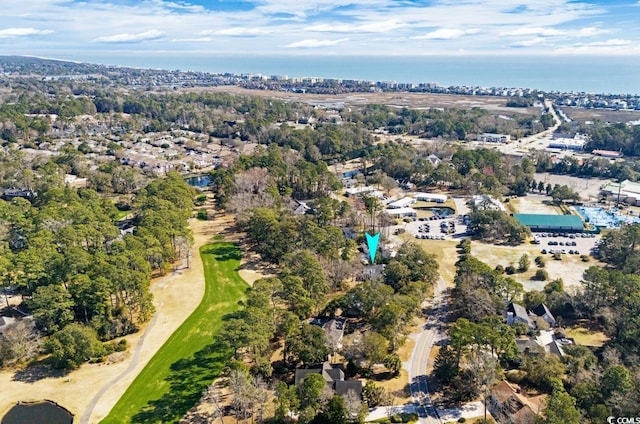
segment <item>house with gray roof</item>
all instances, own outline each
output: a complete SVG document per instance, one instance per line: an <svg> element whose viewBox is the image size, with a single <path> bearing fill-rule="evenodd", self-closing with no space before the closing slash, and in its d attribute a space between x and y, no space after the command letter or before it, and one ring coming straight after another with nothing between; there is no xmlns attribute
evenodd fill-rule
<svg viewBox="0 0 640 424"><path fill-rule="evenodd" d="M552 327L556 326L558 324L557 323L555 318L547 306L543 303L542 303L535 308L534 308L532 312L537 316L543 319Z"/></svg>
<svg viewBox="0 0 640 424"><path fill-rule="evenodd" d="M508 305L507 310L507 325L513 325L518 322L521 322L527 325L530 330L535 330L536 326L534 320L530 316L526 309L521 305L512 302Z"/></svg>
<svg viewBox="0 0 640 424"><path fill-rule="evenodd" d="M346 395L349 391L353 391L360 398L362 394L362 381L358 380L351 380L345 381L345 376L341 364L331 364L328 362L324 362L320 368L312 368L306 369L298 368L295 372L295 384L297 388L300 385L306 376L310 374L321 374L327 384L334 394L339 395Z"/></svg>

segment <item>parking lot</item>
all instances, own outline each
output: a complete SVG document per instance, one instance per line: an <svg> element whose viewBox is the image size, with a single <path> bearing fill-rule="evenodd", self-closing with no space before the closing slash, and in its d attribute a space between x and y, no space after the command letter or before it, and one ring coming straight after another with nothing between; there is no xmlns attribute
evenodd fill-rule
<svg viewBox="0 0 640 424"><path fill-rule="evenodd" d="M594 234L588 233L577 233L573 234L561 233L534 233L532 238L533 242L537 241L541 248L541 254L554 254L556 253L574 255L580 255L584 254L589 255L597 250L597 245L599 242L599 237Z"/></svg>
<svg viewBox="0 0 640 424"><path fill-rule="evenodd" d="M465 216L453 215L447 216L434 216L426 218L417 218L413 221L398 226L398 228L403 228L413 237L417 239L445 240L456 239L467 235L467 218Z"/></svg>

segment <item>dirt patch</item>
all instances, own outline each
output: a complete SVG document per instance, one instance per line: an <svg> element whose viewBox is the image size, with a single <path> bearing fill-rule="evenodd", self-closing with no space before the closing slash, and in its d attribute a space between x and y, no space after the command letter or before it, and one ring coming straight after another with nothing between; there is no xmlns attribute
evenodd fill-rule
<svg viewBox="0 0 640 424"><path fill-rule="evenodd" d="M533 178L537 181L542 181L546 184L551 184L553 187L555 184L566 185L573 190L579 193L581 198L587 200L585 199L595 200L599 199L601 187L607 184L610 180L595 178L585 178L566 175L559 175L547 173L536 173Z"/></svg>
<svg viewBox="0 0 640 424"><path fill-rule="evenodd" d="M559 207L554 206L550 204L551 198L547 196L539 195L529 195L512 199L508 203L515 213L536 214L542 214L561 215L562 213Z"/></svg>

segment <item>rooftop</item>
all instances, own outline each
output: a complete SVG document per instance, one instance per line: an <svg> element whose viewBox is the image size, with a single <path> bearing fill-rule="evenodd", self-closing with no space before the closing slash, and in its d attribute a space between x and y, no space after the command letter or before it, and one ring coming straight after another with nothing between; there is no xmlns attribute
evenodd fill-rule
<svg viewBox="0 0 640 424"><path fill-rule="evenodd" d="M541 214L513 214L514 218L523 226L527 226L533 229L542 228L551 228L564 229L574 231L580 231L584 229L583 221L577 215L563 215Z"/></svg>

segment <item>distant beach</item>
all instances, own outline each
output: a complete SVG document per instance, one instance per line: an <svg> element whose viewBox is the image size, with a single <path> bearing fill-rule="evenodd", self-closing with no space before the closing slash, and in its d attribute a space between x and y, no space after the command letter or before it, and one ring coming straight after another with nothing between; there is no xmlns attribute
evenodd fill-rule
<svg viewBox="0 0 640 424"><path fill-rule="evenodd" d="M537 57L531 56L316 56L309 55L293 56L281 56L191 54L144 52L122 53L116 56L69 57L69 59L102 64L174 70L189 70L216 73L259 73L265 75L286 75L290 77L315 77L415 83L437 83L444 86L469 86L519 88L532 88L546 91L581 92L600 94L640 94L640 57L552 56Z"/></svg>

